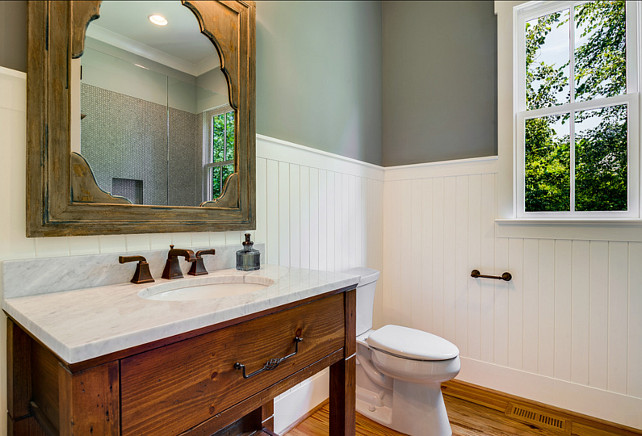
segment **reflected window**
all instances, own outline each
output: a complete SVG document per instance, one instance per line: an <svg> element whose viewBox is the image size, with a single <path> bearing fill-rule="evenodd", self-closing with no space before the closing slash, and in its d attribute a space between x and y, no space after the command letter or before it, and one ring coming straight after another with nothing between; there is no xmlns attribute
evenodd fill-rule
<svg viewBox="0 0 642 436"><path fill-rule="evenodd" d="M209 144L209 150L206 154L206 161L204 165L204 173L207 189L207 199L212 200L220 197L223 193L223 188L228 177L234 173L235 127L235 113L227 104L226 106L210 111L206 114L206 120L210 127L208 138Z"/></svg>

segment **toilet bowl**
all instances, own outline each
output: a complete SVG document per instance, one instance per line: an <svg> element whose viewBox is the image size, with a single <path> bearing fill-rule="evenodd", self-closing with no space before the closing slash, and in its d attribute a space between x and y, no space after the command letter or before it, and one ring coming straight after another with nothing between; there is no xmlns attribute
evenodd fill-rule
<svg viewBox="0 0 642 436"><path fill-rule="evenodd" d="M452 434L440 387L441 383L455 377L460 371L459 350L455 345L440 337L420 330L394 325L387 325L378 329L372 329L372 312L374 301L374 293L379 272L368 268L357 268L347 272L360 276L357 292L357 352L356 356L357 370L357 411L382 425L413 436L439 436Z"/></svg>

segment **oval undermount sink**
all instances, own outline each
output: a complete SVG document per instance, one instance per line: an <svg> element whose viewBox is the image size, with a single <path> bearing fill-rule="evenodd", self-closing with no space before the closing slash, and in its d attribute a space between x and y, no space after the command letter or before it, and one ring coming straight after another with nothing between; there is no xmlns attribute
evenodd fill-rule
<svg viewBox="0 0 642 436"><path fill-rule="evenodd" d="M232 275L230 276L219 276L199 278L193 279L186 283L179 281L158 284L145 289L139 292L139 296L146 299L161 301L183 301L208 300L231 296L247 294L255 292L263 289L274 284L274 280L265 277L255 276L248 276Z"/></svg>

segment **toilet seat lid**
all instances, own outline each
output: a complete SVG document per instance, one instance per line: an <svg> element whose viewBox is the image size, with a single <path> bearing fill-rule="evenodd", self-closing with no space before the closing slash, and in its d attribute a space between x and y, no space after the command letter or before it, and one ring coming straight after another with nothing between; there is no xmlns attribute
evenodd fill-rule
<svg viewBox="0 0 642 436"><path fill-rule="evenodd" d="M438 336L420 330L394 325L386 325L370 334L366 341L370 347L389 353L396 356L417 360L425 360L432 361L453 359L459 355L459 349L452 343Z"/></svg>

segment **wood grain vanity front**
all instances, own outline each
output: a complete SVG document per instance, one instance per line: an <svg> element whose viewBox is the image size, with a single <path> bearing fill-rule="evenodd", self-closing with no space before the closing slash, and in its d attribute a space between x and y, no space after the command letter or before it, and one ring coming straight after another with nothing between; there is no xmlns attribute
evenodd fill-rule
<svg viewBox="0 0 642 436"><path fill-rule="evenodd" d="M112 358L94 359L92 364L68 364L30 336L9 317L8 326L8 434L115 435L136 435L217 434L222 429L236 435L232 428L270 429L273 398L324 368L330 367L330 394L333 407L330 435L354 435L355 290L340 289L327 294L248 316L237 322L232 321L194 332L193 336L182 335L122 352ZM244 363L248 375L262 368L268 361L290 355L295 351L295 337L303 338L296 353L275 367L248 378L233 364Z"/></svg>
<svg viewBox="0 0 642 436"><path fill-rule="evenodd" d="M165 432L169 434L178 434L268 387L291 374L342 348L344 338L343 295L336 295L312 304L308 304L270 316L263 317L121 360L122 435ZM296 355L280 364L276 369L258 374L252 378L244 379L241 371L234 368L236 361L245 364L249 373L262 367L270 359L286 356L294 351L295 335L303 338ZM172 415L172 420L163 419Z"/></svg>

